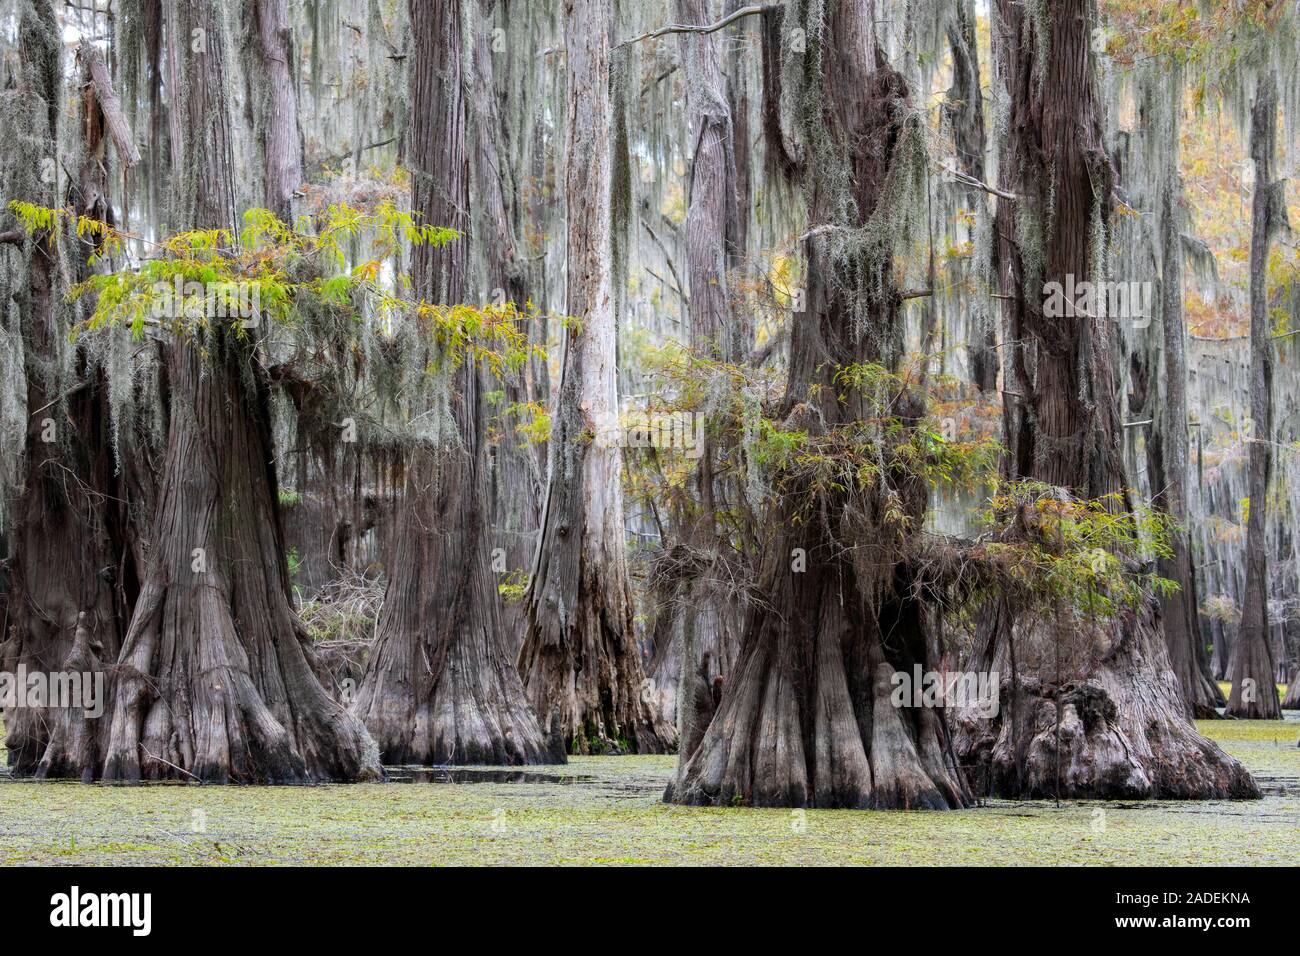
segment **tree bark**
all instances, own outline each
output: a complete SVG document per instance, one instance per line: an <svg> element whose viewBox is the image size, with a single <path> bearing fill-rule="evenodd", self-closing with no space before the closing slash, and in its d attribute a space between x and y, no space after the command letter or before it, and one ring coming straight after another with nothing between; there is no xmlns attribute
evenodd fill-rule
<svg viewBox="0 0 1300 956"><path fill-rule="evenodd" d="M944 718L937 707L896 707L891 700L893 674L937 661L923 608L910 589L910 572L887 547L871 548L872 536L890 537L880 525L888 498L916 519L925 511L925 484L906 473L890 473L871 492L851 498L848 488L822 492L809 520L800 520L809 487L784 488L765 524L772 533L762 552L757 602L747 612L740 653L704 738L664 796L670 803L943 809L965 806L970 799L948 745ZM797 23L807 37L806 64L818 64L822 110L803 119L810 129L825 127L831 149L851 144L843 171L823 155L814 155L805 171L812 224L861 226L870 221L887 180L902 162L897 149L909 118L906 83L885 63L876 41L874 6L869 0L845 0L820 22ZM875 414L870 397L837 381L839 370L868 361L891 367L901 358L901 308L889 256L860 252L840 263L823 238L812 240L808 268L808 311L794 316L790 376L783 406L788 428L810 431L864 422ZM889 410L909 422L920 416L923 400L905 391ZM847 206L840 191L846 173L854 220L841 222Z"/></svg>
<svg viewBox="0 0 1300 956"><path fill-rule="evenodd" d="M123 113L120 101L113 88L107 64L101 50L91 42L81 45L78 51L95 89L95 100L103 118L103 122L114 142L123 166L129 168L139 163L140 156L133 134Z"/></svg>
<svg viewBox="0 0 1300 956"><path fill-rule="evenodd" d="M1185 526L1190 518L1187 485L1189 470L1186 334L1183 312L1182 241L1178 212L1182 194L1179 160L1182 72L1176 69L1166 86L1176 100L1168 110L1169 123L1156 131L1165 141L1165 167L1161 175L1162 191L1158 199L1161 255L1159 291L1163 362L1160 409L1150 408L1153 424L1147 452L1155 503L1177 522L1172 541L1173 554L1158 561L1158 574L1180 585L1176 594L1160 597L1164 635L1172 666L1194 719L1214 719L1225 702L1211 672L1199 616L1199 605L1189 532Z"/></svg>
<svg viewBox="0 0 1300 956"><path fill-rule="evenodd" d="M1289 659L1291 663L1289 670L1286 693L1280 706L1284 710L1300 710L1300 621L1293 619L1287 622L1287 634L1290 651Z"/></svg>
<svg viewBox="0 0 1300 956"><path fill-rule="evenodd" d="M302 142L299 126L295 78L293 70L294 56L288 0L255 0L253 9L263 75L257 86L265 85L261 92L261 130L264 142L264 170L267 207L284 222L293 224L293 197L303 181Z"/></svg>
<svg viewBox="0 0 1300 956"><path fill-rule="evenodd" d="M485 459L483 391L478 365L468 356L452 374L450 404L456 432L438 448L413 450L384 605L377 627L376 642L354 708L374 735L388 763L476 763L509 764L563 762L563 749L544 737L528 704L501 632L497 591L488 556L490 537ZM413 112L410 146L413 209L425 223L468 231L470 186L466 94L470 78L461 54L462 0L411 0L410 11L415 50L411 76ZM440 248L417 246L413 258L414 287L422 303L453 304L463 301L468 277L468 243L458 240ZM432 355L430 364L450 362L447 356Z"/></svg>
<svg viewBox="0 0 1300 956"><path fill-rule="evenodd" d="M474 226L485 266L484 292L494 300L500 297L525 312L531 299L528 266L517 242L517 171L511 168L494 71L497 57L505 54L488 43L497 0L476 0L480 16L476 34L473 73L475 113L471 118L475 148L474 173L479 209ZM533 360L519 373L505 376L497 384L502 394L497 410L498 429L491 450L491 497L490 514L494 546L504 557L504 566L511 571L527 568L536 545L545 477L545 449L522 438L515 430L522 417L510 411L533 400L538 391ZM526 629L526 617L521 601L503 604L500 618L511 660L517 659ZM545 322L522 318L518 330L531 345L545 346Z"/></svg>
<svg viewBox="0 0 1300 956"><path fill-rule="evenodd" d="M565 128L567 227L566 321L560 382L552 422L550 468L539 541L526 597L528 629L519 662L529 696L549 735L574 751L662 752L669 732L660 726L643 692L644 671L633 628L631 588L627 569L617 403L616 336L611 255L611 146L610 63L611 0L566 0L565 37L567 90Z"/></svg>
<svg viewBox="0 0 1300 956"><path fill-rule="evenodd" d="M656 644L652 672L660 699L675 702L679 757L683 764L698 744L712 714L711 691L724 677L737 653L742 609L725 568L731 543L716 517L726 509L731 490L722 473L722 450L704 422L704 443L692 481L698 499L674 515L674 525L683 540L683 550L669 557L673 581L656 609ZM729 274L741 255L741 234L732 117L718 49L713 34L684 32L678 35L686 87L687 121L691 144L687 181L688 208L685 224L691 350L700 357L720 362L748 352L748 335L736 319ZM705 26L715 22L708 0L676 0L675 24Z"/></svg>
<svg viewBox="0 0 1300 956"><path fill-rule="evenodd" d="M116 670L110 738L101 776L112 781L175 777L211 782L270 783L373 779L381 775L376 748L363 726L325 692L311 665L308 646L292 610L271 444L266 373L251 340L218 323L198 342L180 335L164 345L169 396L167 444L147 571ZM204 0L168 12L170 59L187 83L172 88L173 206L184 228L235 228L234 163L225 95L226 53L214 3Z"/></svg>
<svg viewBox="0 0 1300 956"><path fill-rule="evenodd" d="M727 45L726 88L732 133L731 156L734 170L737 211L734 241L734 251L738 266L744 269L748 251L749 213L752 207L751 152L749 121L749 95L747 62L756 34L749 32L750 20L746 19L737 24L738 37ZM739 361L747 359L751 351L754 329L748 316L735 317L739 327L731 338L736 349L732 359ZM725 0L725 15L732 15L745 6L744 0Z"/></svg>
<svg viewBox="0 0 1300 956"><path fill-rule="evenodd" d="M1012 418L1010 477L1034 479L1089 499L1121 491L1128 485L1122 458L1111 318L1104 316L1049 316L1044 308L1045 283L1104 279L1092 267L1108 231L1112 169L1103 144L1089 27L1098 17L1093 0L1062 0L1035 14L1012 0L999 0L997 26L1001 76L1012 96L1007 168L1016 170L1017 211L1000 199L999 222L1015 223L1012 243L1004 246L1012 304L1014 348L1019 410ZM961 713L960 751L965 765L986 767L993 792L1009 797L1116 798L1211 798L1259 796L1256 784L1240 764L1194 730L1159 631L1154 598L1148 597L1134 613L1122 613L1104 630L1080 622L1064 628L1018 617L1001 604L985 617L971 667L1001 673L1004 704L993 720Z"/></svg>
<svg viewBox="0 0 1300 956"><path fill-rule="evenodd" d="M1252 719L1282 719L1281 709L1274 682L1276 676L1268 614L1269 570L1266 536L1269 485L1272 473L1273 410L1272 405L1273 362L1268 303L1268 261L1270 240L1284 211L1279 184L1273 177L1276 131L1277 94L1275 78L1270 70L1262 74L1257 82L1251 121L1250 150L1255 172L1250 259L1250 391L1252 430L1249 436L1249 512L1247 521L1246 572L1241 621L1232 659L1232 687L1224 716Z"/></svg>
<svg viewBox="0 0 1300 956"><path fill-rule="evenodd" d="M980 182L986 182L985 165L986 136L974 6L972 0L957 0L956 16L947 29L953 64L953 82L943 107L952 130L958 168L968 176ZM978 338L970 347L971 379L982 392L992 392L997 386L999 364L996 335L991 316L981 309L982 325L973 330ZM990 261L984 266L991 277L998 274L998 243L989 243ZM986 200L977 190L970 193L982 208Z"/></svg>
<svg viewBox="0 0 1300 956"><path fill-rule="evenodd" d="M23 349L29 416L23 450L23 491L15 506L8 571L6 640L0 643L0 671L76 675L105 688L107 670L116 659L121 640L120 622L128 601L121 563L126 560L116 504L124 495L113 475L104 379L77 351L65 356L72 315L64 301L69 286L59 267L60 245L82 249L72 237L39 234L11 255L25 258L24 283L15 299ZM58 205L55 182L37 178L59 142L58 109L63 93L58 24L50 1L39 0L23 8L19 27L21 60L25 74L18 89L6 94L28 101L15 113L28 128L4 131L24 154L0 181L6 195L49 208ZM7 707L4 718L9 765L18 776L90 778L104 748L109 723L66 701L50 701L45 706ZM83 59L82 138L85 157L73 198L77 213L112 221L104 201L105 119L87 60ZM75 281L89 274L82 255L72 266ZM84 682L83 693L95 690Z"/></svg>

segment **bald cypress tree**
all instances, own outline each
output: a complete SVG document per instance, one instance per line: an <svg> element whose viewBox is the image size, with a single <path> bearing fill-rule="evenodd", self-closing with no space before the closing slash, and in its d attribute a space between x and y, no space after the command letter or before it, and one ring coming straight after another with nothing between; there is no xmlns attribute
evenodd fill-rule
<svg viewBox="0 0 1300 956"><path fill-rule="evenodd" d="M518 661L528 694L548 735L573 751L625 749L640 753L662 752L666 736L642 691L643 668L635 637L623 522L622 453L617 437L619 411L616 390L616 317L612 269L610 47L612 0L566 0L564 33L567 88L564 127L566 167L564 188L567 208L565 324L559 386L552 418L551 457L539 539L526 596L528 630Z"/></svg>
<svg viewBox="0 0 1300 956"><path fill-rule="evenodd" d="M1232 657L1233 682L1225 715L1253 719L1281 719L1281 708L1274 684L1276 673L1269 622L1269 562L1265 538L1270 480L1273 472L1273 347L1268 302L1268 259L1271 239L1285 221L1285 206L1279 182L1274 179L1278 103L1276 81L1271 71L1257 78L1251 115L1249 149L1255 172L1251 217L1251 235L1249 269L1250 299L1250 403L1252 426L1249 449L1249 513L1247 519L1246 569L1242 617Z"/></svg>
<svg viewBox="0 0 1300 956"><path fill-rule="evenodd" d="M100 370L69 339L78 311L67 299L71 282L85 277L94 240L81 241L61 224L27 235L15 229L0 247L0 302L14 301L17 327L8 331L25 380L28 415L22 447L4 450L20 467L20 493L15 496L9 544L7 633L0 636L0 668L9 673L74 673L102 681L117 657L132 591L133 573L119 506L129 495L113 466L106 382ZM59 206L60 110L64 79L58 23L50 0L23 3L18 25L22 75L16 87L5 92L3 139L17 145L17 154L0 177L0 196L48 208ZM9 708L4 717L9 765L20 775L91 778L103 754L109 723L63 701L49 701L50 706ZM107 75L100 52L86 46L82 54L83 83L79 108L82 162L66 196L78 214L101 220L112 213L105 199L109 160L107 121L90 69L93 60L103 80Z"/></svg>
<svg viewBox="0 0 1300 956"><path fill-rule="evenodd" d="M380 775L376 747L362 725L325 691L312 668L292 606L271 443L266 373L253 336L240 336L230 323L218 322L177 332L161 343L168 388L166 444L147 566L116 671L111 709L111 730L101 774L104 779L179 778L215 782L295 782L368 779ZM225 243L237 236L236 171L228 91L228 41L217 2L203 0L164 10L169 75L186 79L169 87L170 212L181 228L224 230Z"/></svg>
<svg viewBox="0 0 1300 956"><path fill-rule="evenodd" d="M839 479L819 483L812 474L788 473L763 522L770 536L759 558L757 598L746 616L738 659L703 739L665 795L671 802L789 806L947 809L966 805L970 797L950 752L940 709L894 705L892 675L934 663L935 645L905 557L927 502L924 484L906 468L887 465L879 473L854 467ZM788 384L777 418L781 431L825 443L833 457L855 448L885 448L885 433L906 434L923 414L924 399L911 388L883 386L902 359L902 299L891 254L910 209L923 208L925 157L906 82L886 61L878 34L878 11L872 0L846 0L827 9L824 22L817 6L767 13L765 39L789 57L780 77L804 78L799 90L782 90L769 69L765 101L770 133L781 133L776 104L799 103L784 140L803 146L783 162L802 182L809 206L807 310L793 316ZM768 149L784 148L771 136Z"/></svg>
<svg viewBox="0 0 1300 956"><path fill-rule="evenodd" d="M528 704L501 626L498 596L489 561L490 538L483 381L477 363L468 357L457 365L432 342L433 332L417 314L419 347L429 349L429 364L449 369L445 397L453 426L432 447L423 443L410 451L389 581L374 647L354 708L375 736L385 760L392 763L562 763L564 747L544 737ZM470 227L470 148L466 100L472 81L462 48L462 0L412 0L410 8L414 49L411 77L413 112L409 150L412 163L412 206L423 222L465 231ZM413 255L414 293L422 303L451 306L464 300L470 288L468 240L457 240L440 247L420 246ZM479 218L478 226L492 227L492 218Z"/></svg>
<svg viewBox="0 0 1300 956"><path fill-rule="evenodd" d="M1093 0L1065 0L1033 9L1010 1L997 4L994 28L999 77L1009 104L1007 153L998 215L1003 241L1009 341L1016 343L1010 360L1018 390L1009 396L1007 477L1037 483L1050 497L1108 501L1108 507L1130 515L1129 483L1121 453L1114 334L1115 317L1101 308L1049 309L1048 283L1104 282L1113 172L1102 135L1101 109L1090 25L1098 22ZM1003 674L1008 696L996 718L962 734L959 747L971 764L989 763L992 790L1006 796L1216 798L1257 796L1258 788L1240 763L1196 732L1157 623L1155 596L1148 592L1132 611L1118 616L1103 629L1064 611L1056 620L1027 620L1000 600L983 623L972 665Z"/></svg>

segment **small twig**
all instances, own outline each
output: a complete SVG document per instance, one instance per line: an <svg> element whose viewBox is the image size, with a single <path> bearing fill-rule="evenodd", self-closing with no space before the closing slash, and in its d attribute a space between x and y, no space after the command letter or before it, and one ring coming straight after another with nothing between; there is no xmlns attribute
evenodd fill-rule
<svg viewBox="0 0 1300 956"><path fill-rule="evenodd" d="M143 744L138 744L139 748L148 757L166 765L192 778L197 782L201 782L197 776L167 760L153 754L144 747Z"/></svg>
<svg viewBox="0 0 1300 956"><path fill-rule="evenodd" d="M647 221L642 216L641 223L664 256L665 263L671 275L676 286L675 292L684 304L689 303L689 298L686 294L681 280L668 249Z"/></svg>
<svg viewBox="0 0 1300 956"><path fill-rule="evenodd" d="M809 230L798 237L797 242L802 242L826 233L847 228L836 224L823 224Z"/></svg>

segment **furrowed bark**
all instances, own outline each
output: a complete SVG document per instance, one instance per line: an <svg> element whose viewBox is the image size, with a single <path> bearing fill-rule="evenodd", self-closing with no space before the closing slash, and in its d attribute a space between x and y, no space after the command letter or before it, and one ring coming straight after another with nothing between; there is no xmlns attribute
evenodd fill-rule
<svg viewBox="0 0 1300 956"><path fill-rule="evenodd" d="M479 13L473 69L473 102L478 106L471 120L475 146L474 171L478 210L474 227L486 269L483 291L492 299L500 297L524 311L530 298L529 271L516 240L515 171L510 167L493 69L500 51L494 51L488 42L497 0L476 0ZM495 549L500 548L507 570L526 569L535 550L545 476L544 449L530 443L515 430L520 418L507 410L530 402L536 390L533 378L534 363L530 361L520 373L506 376L496 384L503 395L497 406L498 430L493 444L490 515ZM516 659L526 631L526 616L521 602L513 601L502 605L500 618L511 660ZM524 319L518 330L532 344L544 345L545 321L531 322Z"/></svg>
<svg viewBox="0 0 1300 956"><path fill-rule="evenodd" d="M881 486L850 500L847 489L821 492L810 520L801 520L800 501L813 491L804 487L783 488L765 522L772 535L763 548L757 600L747 611L739 656L702 741L667 790L665 801L687 804L942 809L966 806L969 795L949 748L942 713L927 707L893 705L893 674L936 662L934 643L905 567L888 547L872 548L872 536L889 537L881 526L887 498L918 518L925 511L925 483L901 471L880 477ZM824 238L810 242L808 312L796 314L792 331L790 375L783 406L787 428L806 431L863 421L873 414L869 396L835 382L840 369L868 361L891 367L901 358L901 312L889 256L859 252L839 267ZM860 226L870 221L887 181L905 160L898 145L915 119L908 112L906 83L884 61L876 41L873 4L868 0L847 0L834 7L825 24L801 23L809 39L808 62L820 64L824 109L803 122L824 125L834 145L854 144L845 159L856 220L843 225ZM844 207L834 162L818 155L808 165L811 223L836 225ZM920 416L923 400L909 393L898 396L892 411L908 422ZM865 309L866 331L856 324Z"/></svg>
<svg viewBox="0 0 1300 956"><path fill-rule="evenodd" d="M391 763L477 763L510 764L564 762L563 748L543 735L528 704L501 630L496 583L489 564L488 486L485 471L485 418L481 373L470 356L451 373L450 402L456 433L438 449L416 448L409 468L387 591L373 650L354 707L375 736L385 760ZM411 77L414 109L409 154L413 163L412 206L423 222L467 231L470 190L466 92L471 80L461 56L462 0L411 0L410 9L415 51ZM461 303L468 286L469 244L459 239L439 248L417 246L413 258L414 287L424 303ZM450 357L433 355L431 362L448 362Z"/></svg>
<svg viewBox="0 0 1300 956"><path fill-rule="evenodd" d="M683 763L699 742L712 715L712 689L723 680L738 650L741 607L724 569L730 543L716 518L733 492L720 471L722 450L704 422L704 440L692 481L699 502L674 515L673 528L682 537L681 553L666 560L673 569L666 599L657 603L655 653L651 671L661 707L675 705L679 755ZM691 146L688 174L688 208L685 225L689 300L690 342L693 353L716 362L749 352L747 332L735 318L729 274L741 255L741 237L732 118L717 45L712 33L681 33L678 37L687 93L687 114ZM714 22L708 0L676 0L675 23L686 26L705 26Z"/></svg>
<svg viewBox="0 0 1300 956"><path fill-rule="evenodd" d="M1252 111L1250 149L1255 171L1250 258L1250 394L1252 427L1249 436L1249 512L1247 520L1246 570L1242 617L1232 657L1232 686L1224 716L1252 719L1280 719L1282 714L1274 683L1276 677L1268 610L1267 496L1273 465L1272 348L1268 303L1267 268L1270 240L1284 209L1279 183L1274 181L1273 170L1276 141L1277 89L1272 72L1266 72L1259 78Z"/></svg>
<svg viewBox="0 0 1300 956"><path fill-rule="evenodd" d="M74 282L89 275L81 244L70 237L38 233L12 255L25 257L25 285L15 298L23 346L29 416L23 450L23 491L14 508L15 521L9 536L6 640L0 641L0 671L45 675L53 686L71 689L74 674L82 700L49 699L41 705L6 707L4 718L9 765L18 776L90 778L104 746L109 723L93 711L104 706L106 671L116 659L121 640L120 622L127 596L114 586L122 579L123 542L115 505L123 493L112 473L104 379L74 351L71 368L62 368L71 313L63 301L68 288L59 266L59 244L71 244L80 256L72 266ZM34 175L58 148L57 114L63 91L58 27L51 3L41 0L23 7L19 26L21 58L27 69L18 88L3 94L24 100L27 106L15 112L29 128L8 131L23 153L9 175L0 178L7 195L46 207L56 206L55 187ZM86 75L82 88L82 132L85 159L72 200L79 214L105 220L103 139L106 117L97 98L97 88Z"/></svg>
<svg viewBox="0 0 1300 956"><path fill-rule="evenodd" d="M1158 574L1179 584L1178 593L1160 598L1164 634L1172 666L1194 719L1217 719L1217 707L1225 705L1222 693L1214 681L1201 631L1199 606L1189 533L1185 526L1189 519L1187 480L1189 475L1186 333L1183 310L1182 243L1177 212L1182 193L1179 169L1179 150L1182 74L1177 71L1169 85L1176 99L1166 133L1166 167L1161 178L1164 187L1158 200L1162 250L1159 285L1163 366L1161 407L1150 411L1153 422L1147 451L1155 502L1178 523L1172 539L1173 556L1159 559Z"/></svg>
<svg viewBox="0 0 1300 956"><path fill-rule="evenodd" d="M731 119L732 137L731 153L735 176L735 189L737 205L736 225L734 241L735 253L741 267L748 250L749 212L752 204L751 155L749 120L749 90L746 80L745 61L754 48L757 35L750 32L753 21L745 20L736 25L736 40L726 46L727 57L725 69L728 107ZM753 329L747 316L737 320L740 325L732 339L736 350L734 360L744 361L752 349ZM726 15L731 15L744 6L742 0L726 0Z"/></svg>
<svg viewBox="0 0 1300 956"><path fill-rule="evenodd" d="M957 14L947 31L953 60L953 82L943 107L952 130L958 168L968 176L981 183L986 181L985 170L986 137L974 6L972 0L957 0ZM986 316L984 327L976 329L978 340L970 345L970 366L972 380L981 391L989 392L997 387L999 364L996 335L991 316ZM986 266L989 276L998 275L998 243L992 241L989 245L991 260ZM981 207L987 200L976 189L969 193Z"/></svg>
<svg viewBox="0 0 1300 956"><path fill-rule="evenodd" d="M299 639L292 612L276 504L278 495L271 457L264 381L251 393L244 384L250 359L241 342L213 341L205 358L191 341L177 340L166 346L171 397L170 426L150 564L119 662L111 740L103 775L106 779L179 778L208 782L279 783L376 778L380 772L373 743L362 727L320 685Z"/></svg>
<svg viewBox="0 0 1300 956"><path fill-rule="evenodd" d="M264 138L264 170L267 207L283 221L292 224L293 196L303 182L302 141L299 126L295 79L293 73L294 57L288 0L255 0L256 29L265 88L262 92L262 134Z"/></svg>
<svg viewBox="0 0 1300 956"><path fill-rule="evenodd" d="M1028 464L1025 455L1030 446L1026 433L1029 423L1024 395L1029 376L1025 350L1013 345L1023 340L1026 304L1020 292L1024 285L1024 267L1016 240L1016 202L1007 198L1018 185L1019 175L1013 153L1015 145L1008 137L998 144L998 187L1001 193L995 204L994 227L995 263L1002 322L1002 341L1009 344L1002 358L1003 383L1002 400L1002 441L1006 449L1000 472L1005 479L1027 474ZM1002 20L1000 5L993 3L989 9L992 54L991 71L992 99L996 107L999 99L1009 104L1017 85L1019 49L1022 39L1016 31L1017 25Z"/></svg>
<svg viewBox="0 0 1300 956"><path fill-rule="evenodd" d="M660 726L643 692L644 671L633 628L631 588L627 569L616 386L616 334L611 255L610 0L567 0L565 23L567 93L565 131L567 226L566 322L560 380L552 422L550 469L539 540L526 597L528 630L519 660L528 695L549 736L573 751L661 752L670 733Z"/></svg>
<svg viewBox="0 0 1300 956"><path fill-rule="evenodd" d="M1011 95L1009 167L1018 170L1018 211L999 210L1002 223L1015 222L1008 291L1015 296L1012 317L1027 345L1013 347L1022 410L1014 419L1009 477L1035 479L1089 499L1124 490L1129 485L1120 451L1112 327L1116 317L1095 314L1050 316L1045 308L1045 283L1104 279L1092 265L1102 259L1093 246L1107 235L1112 171L1102 140L1089 29L1098 15L1093 0L1064 0L1036 13L1011 0L999 0L1001 75ZM1001 606L986 616L972 666L1002 674L1003 706L992 720L963 711L958 744L965 765L987 769L993 792L1009 797L1115 798L1257 798L1259 789L1241 764L1195 732L1160 633L1153 596L1133 612L1120 614L1107 629L1021 620Z"/></svg>
<svg viewBox="0 0 1300 956"><path fill-rule="evenodd" d="M269 420L267 376L252 339L218 321L205 333L188 329L163 345L169 391L167 447L154 520L148 568L115 672L111 733L101 776L108 779L176 778L209 782L272 783L372 779L381 775L376 748L363 726L325 692L313 669L291 606ZM187 82L172 91L173 211L184 228L235 228L234 160L224 91L227 54L214 3L204 0L168 12L169 61Z"/></svg>

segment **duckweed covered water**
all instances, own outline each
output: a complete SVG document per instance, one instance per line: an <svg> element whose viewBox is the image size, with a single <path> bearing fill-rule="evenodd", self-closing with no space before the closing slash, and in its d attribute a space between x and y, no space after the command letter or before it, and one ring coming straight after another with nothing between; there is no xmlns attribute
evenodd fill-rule
<svg viewBox="0 0 1300 956"><path fill-rule="evenodd" d="M1300 721L1278 722L1207 721L1199 728L1249 765L1267 791L1260 801L1177 803L1070 802L1062 804L995 801L985 807L949 813L685 808L662 804L662 792L676 765L673 757L576 757L563 767L457 769L442 784L297 787L201 787L184 784L128 787L19 782L0 783L0 864L703 864L879 864L912 865L988 864L1205 864L1293 865L1300 853Z"/></svg>

